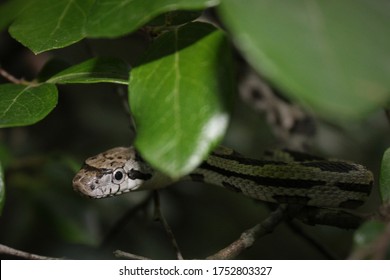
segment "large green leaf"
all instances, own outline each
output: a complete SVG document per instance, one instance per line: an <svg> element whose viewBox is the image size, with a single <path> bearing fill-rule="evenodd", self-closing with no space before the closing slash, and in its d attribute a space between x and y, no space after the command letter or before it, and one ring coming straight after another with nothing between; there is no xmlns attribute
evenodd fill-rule
<svg viewBox="0 0 390 280"><path fill-rule="evenodd" d="M300 0L290 1L250 0L246 1L224 0L218 8L223 21L232 34L235 41L250 63L264 74L293 98L307 105L324 117L334 120L358 118L364 117L371 111L383 106L390 98L390 51L390 2L385 0L370 1L364 0Z"/></svg>
<svg viewBox="0 0 390 280"><path fill-rule="evenodd" d="M52 84L44 84L33 86L10 84L4 84L0 86L0 128L4 127L21 126L33 124L41 120L56 106L58 98L57 88Z"/></svg>
<svg viewBox="0 0 390 280"><path fill-rule="evenodd" d="M390 204L390 148L388 148L385 152L382 159L380 175L379 189L381 196L382 202L386 204Z"/></svg>
<svg viewBox="0 0 390 280"><path fill-rule="evenodd" d="M0 216L2 212L2 211L5 201L5 188L3 172L2 165L0 161Z"/></svg>
<svg viewBox="0 0 390 280"><path fill-rule="evenodd" d="M5 3L0 5L0 30L1 30L6 27L20 14L25 10L23 9L29 8L29 6L33 4L33 1L27 0L9 0Z"/></svg>
<svg viewBox="0 0 390 280"><path fill-rule="evenodd" d="M72 83L93 83L108 82L128 85L129 68L128 64L122 60L113 58L102 58L100 57L91 59L79 64L68 68L55 75L46 81L48 82L61 84Z"/></svg>
<svg viewBox="0 0 390 280"><path fill-rule="evenodd" d="M10 34L17 40L29 48L35 53L39 53L44 51L67 46L81 40L84 36L84 28L91 5L94 3L94 0L58 0L54 1L48 0L35 0L33 5L23 11L17 18L10 28Z"/></svg>
<svg viewBox="0 0 390 280"><path fill-rule="evenodd" d="M218 4L219 0L150 0L146 1L142 0L120 0L116 1L110 0L97 0L91 11L86 28L86 35L90 37L115 37L129 33L137 29L158 15L165 12L176 10L203 9Z"/></svg>
<svg viewBox="0 0 390 280"><path fill-rule="evenodd" d="M232 70L229 46L223 32L217 30L210 25L201 23L193 23L163 35L155 41L139 65L133 69L130 76L129 91L130 104L137 128L137 136L135 144L145 159L158 169L173 177L179 177L194 169L215 146L224 133L228 123L231 92L233 88L232 81Z"/></svg>

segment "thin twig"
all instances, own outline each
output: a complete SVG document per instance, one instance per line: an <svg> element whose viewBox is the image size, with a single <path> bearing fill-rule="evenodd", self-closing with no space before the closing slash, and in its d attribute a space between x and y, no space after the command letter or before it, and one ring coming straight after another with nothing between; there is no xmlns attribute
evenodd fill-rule
<svg viewBox="0 0 390 280"><path fill-rule="evenodd" d="M112 240L115 235L119 233L134 215L139 211L145 208L151 200L153 198L153 194L152 193L146 197L143 201L134 207L130 209L118 220L106 235L103 240L100 246L100 247L104 247L105 246Z"/></svg>
<svg viewBox="0 0 390 280"><path fill-rule="evenodd" d="M177 259L182 260L183 258L173 233L169 225L166 220L162 214L160 202L160 199L157 191L155 191L152 196L154 200L155 212L155 220L156 220L160 221L173 246L175 250L177 258ZM138 260L148 260L148 258L138 255L131 253L126 252L119 250L114 251L115 256L129 259ZM147 201L145 201L141 204L143 204Z"/></svg>
<svg viewBox="0 0 390 280"><path fill-rule="evenodd" d="M157 191L154 192L155 212L156 220L159 220L161 223L173 246L176 253L176 256L178 260L183 260L183 256L182 255L175 237L171 228L164 217L161 210L160 199Z"/></svg>
<svg viewBox="0 0 390 280"><path fill-rule="evenodd" d="M0 244L0 254L5 254L26 259L35 260L58 260L61 258L54 258L40 255L34 254L19 250Z"/></svg>
<svg viewBox="0 0 390 280"><path fill-rule="evenodd" d="M252 246L257 239L270 233L283 221L287 207L285 205L281 205L265 219L265 220L251 228L242 233L239 239L236 240L232 243L226 247L215 254L206 258L209 259L214 259L212 260L221 259L232 259L236 257L240 254L246 249Z"/></svg>
<svg viewBox="0 0 390 280"><path fill-rule="evenodd" d="M14 84L19 84L30 85L33 83L29 82L28 82L23 79L19 79L15 77L9 73L4 69L1 66L0 68L0 76L4 77L5 79Z"/></svg>
<svg viewBox="0 0 390 280"><path fill-rule="evenodd" d="M114 256L120 258L124 258L134 260L150 260L150 259L145 257L130 253L119 250L117 250L113 252Z"/></svg>
<svg viewBox="0 0 390 280"><path fill-rule="evenodd" d="M326 248L319 242L309 235L298 225L292 221L287 221L287 224L292 231L299 236L305 240L305 241L328 259L338 259L331 251Z"/></svg>

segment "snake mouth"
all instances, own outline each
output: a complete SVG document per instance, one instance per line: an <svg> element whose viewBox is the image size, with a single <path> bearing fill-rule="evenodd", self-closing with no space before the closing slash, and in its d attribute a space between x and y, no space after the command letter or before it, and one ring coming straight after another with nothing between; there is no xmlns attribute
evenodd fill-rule
<svg viewBox="0 0 390 280"><path fill-rule="evenodd" d="M81 196L93 199L97 199L106 197L110 195L106 195L102 194L101 195L97 195L92 191L91 190L93 187L94 189L93 184L85 184L82 179L84 178L80 177L82 178L77 178L75 177L73 181L73 187L74 191L80 194Z"/></svg>
<svg viewBox="0 0 390 280"><path fill-rule="evenodd" d="M78 173L74 178L72 182L73 188L76 192L85 197L88 197L93 198L93 196L89 194L90 193L85 190L87 189L91 189L91 188L88 183L85 182L85 177Z"/></svg>
<svg viewBox="0 0 390 280"><path fill-rule="evenodd" d="M107 195L103 188L99 186L102 184L105 185L109 179L106 175L110 175L110 170L102 168L97 168L86 163L82 167L77 173L73 179L72 184L74 190L83 196L91 198L101 198L111 195L108 193Z"/></svg>
<svg viewBox="0 0 390 280"><path fill-rule="evenodd" d="M73 188L75 191L83 196L93 198L99 198L104 196L103 193L99 194L98 181L98 179L93 177L86 176L85 172L82 168L75 176L72 182Z"/></svg>

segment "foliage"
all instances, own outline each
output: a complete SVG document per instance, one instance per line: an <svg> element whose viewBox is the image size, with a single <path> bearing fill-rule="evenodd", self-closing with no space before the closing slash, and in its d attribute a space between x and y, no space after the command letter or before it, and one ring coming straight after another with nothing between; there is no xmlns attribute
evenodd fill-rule
<svg viewBox="0 0 390 280"><path fill-rule="evenodd" d="M235 1L225 0L218 5L217 1L194 0L190 1L135 1L78 1L62 0L52 4L45 0L38 0L32 6L30 1L10 1L4 5L18 6L22 12L15 14L9 30L12 36L36 53L72 45L83 38L104 36L115 37L134 31L153 18L167 11L201 9L215 5L237 46L255 67L260 70L295 99L306 105L324 117L334 121L365 117L370 112L379 108L389 100L390 81L384 73L388 73L388 50L390 46L390 37L384 35L390 22L385 12L388 5L385 1L368 2L360 0L351 2L321 1L285 3L278 1L255 1L242 5ZM229 94L221 96L220 91L233 91L232 84L211 85L210 81L218 82L222 74L227 81L232 65L224 65L228 53L216 57L220 50L229 51L221 35L213 35L219 38L207 51L202 33L203 24L176 27L154 42L134 72L129 91L130 100L137 100L133 106L139 137L135 142L141 152L153 165L175 177L182 175L196 166L215 145L224 133L228 112L222 117L215 117L215 113L204 113L200 120L188 118L191 112L198 112L205 104L191 99L202 98L183 91L193 89L195 79L198 89L204 96L209 95L214 102L207 104L209 112L218 112L229 103ZM121 62L112 62L108 65L94 64L90 61L53 76L46 82L55 83L86 83L112 81L111 74L118 74L116 82L124 80L124 68ZM55 105L56 93L52 86L52 96L39 118L33 119L34 114L25 116L27 120L13 123L2 119L1 123L12 125L24 125L34 123L50 112ZM162 72L171 72L167 82L180 82L180 87L172 86L148 88L148 98L143 92L144 86L163 74ZM174 127L173 140L167 141L165 137L151 145L150 139L162 131L169 131ZM158 113L152 115L141 110L149 106L151 96L159 107ZM11 106L8 114L13 115L12 110L17 110L22 106L30 107L34 99L22 101L17 98L17 106ZM183 124L183 120L199 124L194 134ZM3 92L16 97L18 90L13 87L2 87ZM211 126L221 126L220 132L210 135L204 132ZM151 71L150 82L148 77L137 77L138 73ZM186 68L191 65L204 67L197 72ZM174 112L175 116L164 119L162 112ZM189 100L173 98L176 91ZM165 147L155 157L156 146L161 147L162 142ZM183 71L189 70L191 76L183 79ZM206 145L199 150L193 141ZM196 65L209 60L210 55L210 65ZM217 73L223 68L227 73ZM205 78L197 77L204 72ZM100 78L95 78L95 70Z"/></svg>
<svg viewBox="0 0 390 280"><path fill-rule="evenodd" d="M194 169L207 155L210 148L214 146L224 134L228 124L232 92L233 88L229 47L223 33L215 30L211 25L200 23L191 23L177 30L160 36L141 61L141 65L132 70L129 85L131 110L137 122L138 135L135 144L143 153L144 157L152 164L159 167L164 172L174 177L182 176ZM155 104L153 111L146 104Z"/></svg>
<svg viewBox="0 0 390 280"><path fill-rule="evenodd" d="M5 127L27 125L33 124L42 119L57 105L57 91L54 85L45 84L34 86L14 84L4 84L0 86L0 90L2 93L2 101L0 104L0 109L1 113L0 118L0 127Z"/></svg>
<svg viewBox="0 0 390 280"><path fill-rule="evenodd" d="M129 104L137 131L135 145L146 160L156 168L174 178L182 176L193 170L224 137L231 117L235 91L232 41L240 53L253 67L290 98L331 124L346 123L364 120L390 102L389 60L390 38L387 31L390 25L389 2L383 1L348 0L344 1L283 1L249 0L244 3L232 0L147 0L57 0L9 0L0 6L0 28L8 27L12 37L36 54L66 50L80 42L94 43L97 38L119 39L124 36L145 35L151 43L131 69L126 61L118 57L110 58L97 56L69 66L51 60L32 81L18 80L0 85L0 128L6 128L31 125L50 118L50 114L57 105L59 85L73 84L110 83L127 86ZM211 7L217 14L225 30L212 24L192 21L204 10ZM382 171L381 191L385 203L389 198L387 171ZM4 203L4 181L0 180L0 206ZM385 160L383 170L389 170Z"/></svg>
<svg viewBox="0 0 390 280"><path fill-rule="evenodd" d="M226 0L221 3L221 15L243 53L255 67L275 82L296 100L309 106L318 114L335 121L342 119L363 117L384 104L389 100L389 81L386 74L389 70L387 50L390 46L390 37L386 36L390 20L388 15L389 3L385 1L368 2L364 0L328 1L249 1L244 5L236 0Z"/></svg>

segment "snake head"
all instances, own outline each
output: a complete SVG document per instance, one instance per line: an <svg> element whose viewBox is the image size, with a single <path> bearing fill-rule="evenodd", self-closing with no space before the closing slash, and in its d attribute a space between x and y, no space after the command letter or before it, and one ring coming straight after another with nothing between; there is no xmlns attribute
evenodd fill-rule
<svg viewBox="0 0 390 280"><path fill-rule="evenodd" d="M87 159L81 169L75 176L73 180L73 188L78 192L86 196L93 198L102 198L121 194L126 192L138 190L144 183L152 177L154 172L152 168L144 162L133 147L128 148L122 147L117 147Z"/></svg>

